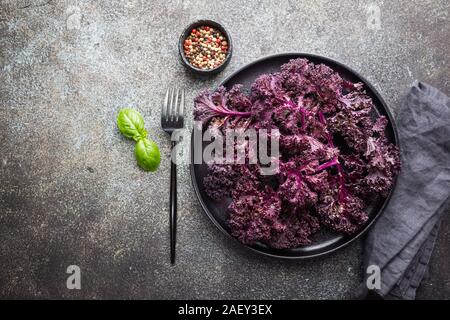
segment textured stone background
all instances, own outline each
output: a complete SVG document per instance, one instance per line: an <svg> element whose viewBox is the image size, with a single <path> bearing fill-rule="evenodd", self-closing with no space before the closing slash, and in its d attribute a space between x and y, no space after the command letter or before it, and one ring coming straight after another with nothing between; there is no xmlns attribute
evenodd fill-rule
<svg viewBox="0 0 450 320"><path fill-rule="evenodd" d="M168 226L169 140L159 127L159 111L162 95L168 85L180 84L187 88L190 102L199 89L213 86L231 72L259 57L273 53L301 51L325 55L348 64L374 83L394 111L400 104L410 83L417 78L430 83L449 93L450 52L449 1L443 0L371 1L380 7L382 29L376 30L367 25L367 2L350 0L336 1L236 1L170 1L116 0L112 1L0 0L0 297L19 298L351 298L361 278L362 243L358 242L330 256L309 261L285 261L262 257L233 244L217 230L201 211L190 183L187 165L179 169L179 216L177 265L171 267L168 260ZM200 80L187 73L179 61L176 45L179 34L185 26L197 18L210 18L223 22L232 34L235 46L232 63L216 78ZM149 133L161 147L163 161L159 172L150 174L137 169L133 154L133 144L120 135L115 124L117 111L123 107L134 107L143 114ZM448 264L450 229L446 218L432 263L430 276L418 294L422 298L450 298L450 268ZM67 290L65 269L71 264L80 265L82 272L82 290Z"/></svg>

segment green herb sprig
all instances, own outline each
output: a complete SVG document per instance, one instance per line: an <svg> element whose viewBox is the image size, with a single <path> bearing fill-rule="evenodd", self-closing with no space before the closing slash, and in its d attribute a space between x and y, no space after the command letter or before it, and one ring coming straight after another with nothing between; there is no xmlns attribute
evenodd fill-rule
<svg viewBox="0 0 450 320"><path fill-rule="evenodd" d="M154 141L147 137L147 132L144 126L144 120L141 114L136 110L129 108L125 108L120 111L117 120L117 124L120 131L124 136L135 141L136 141L135 150L135 156L138 164L143 170L152 172L156 171L160 163L160 152L158 146Z"/></svg>

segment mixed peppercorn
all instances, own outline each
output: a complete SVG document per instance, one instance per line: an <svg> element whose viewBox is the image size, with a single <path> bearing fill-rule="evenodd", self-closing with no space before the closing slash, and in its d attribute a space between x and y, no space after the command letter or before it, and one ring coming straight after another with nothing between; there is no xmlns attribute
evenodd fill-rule
<svg viewBox="0 0 450 320"><path fill-rule="evenodd" d="M221 65L224 61L227 55L228 49L229 49L226 37L217 29L209 26L201 26L197 28L194 28L184 42L184 52L187 59L191 65L197 68L206 70L215 68Z"/></svg>

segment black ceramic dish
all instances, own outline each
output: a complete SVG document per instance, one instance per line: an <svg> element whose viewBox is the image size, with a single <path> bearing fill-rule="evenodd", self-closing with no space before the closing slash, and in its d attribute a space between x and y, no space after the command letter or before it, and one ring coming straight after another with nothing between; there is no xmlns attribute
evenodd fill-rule
<svg viewBox="0 0 450 320"><path fill-rule="evenodd" d="M191 71L196 74L203 75L209 75L216 74L222 71L226 67L230 60L232 55L233 46L231 37L227 30L220 24L214 21L210 20L199 20L186 27L180 36L178 46L179 52L182 62L185 67ZM185 40L189 35L193 28L197 28L204 25L213 27L220 31L225 38L228 43L228 51L225 59L222 64L213 69L204 70L196 67L192 66L187 59L184 53L183 46Z"/></svg>
<svg viewBox="0 0 450 320"><path fill-rule="evenodd" d="M258 60L243 67L225 79L220 85L230 88L235 84L242 84L244 89L248 90L250 86L259 75L278 71L281 65L294 58L305 58L317 64L321 62L336 71L344 78L353 82L362 82L368 95L373 99L375 107L374 117L381 115L386 116L389 122L386 129L387 138L394 144L398 145L397 133L394 121L383 99L369 82L350 68L331 59L311 54L295 53L288 53L269 56ZM361 236L368 230L382 212L389 201L393 188L388 197L373 204L367 209L369 220L363 229L351 236L334 233L324 230L313 236L311 245L290 249L275 249L259 243L250 246L242 245L248 248L263 254L275 257L295 259L308 258L319 256L335 251L347 245ZM204 211L219 229L236 241L239 241L231 236L227 221L227 210L230 200L222 201L214 201L206 195L203 185L203 178L207 172L206 164L193 164L193 135L191 145L191 177L196 194Z"/></svg>

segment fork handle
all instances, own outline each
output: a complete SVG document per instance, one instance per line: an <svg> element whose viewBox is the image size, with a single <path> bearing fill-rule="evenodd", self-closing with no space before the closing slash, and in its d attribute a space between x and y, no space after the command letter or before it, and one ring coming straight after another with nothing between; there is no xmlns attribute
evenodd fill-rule
<svg viewBox="0 0 450 320"><path fill-rule="evenodd" d="M173 160L176 160L171 158L171 164L170 187L170 204L169 208L170 214L170 218L169 222L170 226L170 259L172 266L175 262L176 235L177 215L177 172L176 165ZM175 141L171 141L171 155L176 143Z"/></svg>

